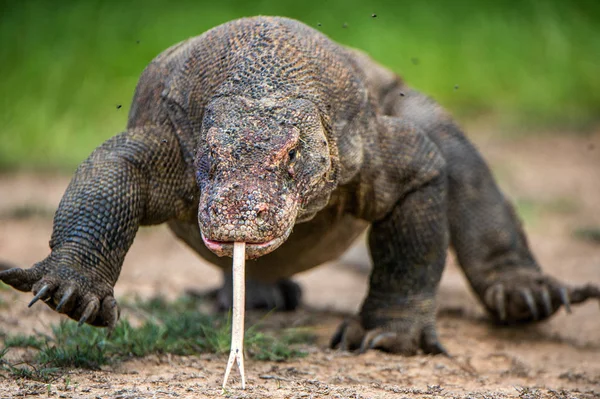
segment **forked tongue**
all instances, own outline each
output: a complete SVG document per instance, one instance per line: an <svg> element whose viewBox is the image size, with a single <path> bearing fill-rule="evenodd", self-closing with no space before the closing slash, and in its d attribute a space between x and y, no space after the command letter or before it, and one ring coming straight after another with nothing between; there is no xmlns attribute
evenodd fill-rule
<svg viewBox="0 0 600 399"><path fill-rule="evenodd" d="M235 242L233 250L233 301L231 343L231 349L224 377L223 388L226 387L229 375L234 363L237 363L241 375L242 389L245 389L245 376L243 352L244 328L245 294L245 242Z"/></svg>

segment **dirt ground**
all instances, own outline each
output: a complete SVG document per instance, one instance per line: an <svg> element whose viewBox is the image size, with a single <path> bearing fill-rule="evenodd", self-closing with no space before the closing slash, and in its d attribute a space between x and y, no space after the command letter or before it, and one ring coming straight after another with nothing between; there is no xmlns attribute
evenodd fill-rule
<svg viewBox="0 0 600 399"><path fill-rule="evenodd" d="M319 340L306 358L278 363L247 360L248 389L239 390L239 379L225 392L220 388L227 356L203 355L188 357L156 356L128 361L99 371L71 370L67 376L69 383L58 381L49 386L0 374L0 397L119 398L224 397L255 398L422 398L446 397L469 398L600 398L600 308L595 300L574 308L569 316L562 310L549 321L531 327L501 328L490 325L451 256L440 288L438 328L440 338L454 358L419 356L408 358L373 351L359 356L327 349L328 339L344 316L357 311L367 287L364 271L367 260L364 245L359 244L338 262L325 265L296 277L305 290L305 306L299 312L281 316L284 325L310 325L318 332ZM493 168L507 194L519 203L535 254L547 272L571 284L600 283L600 244L578 239L573 233L577 228L600 225L600 132L591 136L553 136L501 139L496 135L482 133L475 140ZM52 221L43 209L55 209L70 177L24 174L0 175L0 259L9 260L21 266L27 266L47 256ZM163 295L174 299L188 288L206 289L220 283L220 275L174 238L164 226L141 230L126 260L116 291L118 297ZM0 298L9 305L0 308L0 329L10 332L44 331L61 317L40 304L27 309L31 295L1 290ZM15 218L15 209L41 209L41 216Z"/></svg>

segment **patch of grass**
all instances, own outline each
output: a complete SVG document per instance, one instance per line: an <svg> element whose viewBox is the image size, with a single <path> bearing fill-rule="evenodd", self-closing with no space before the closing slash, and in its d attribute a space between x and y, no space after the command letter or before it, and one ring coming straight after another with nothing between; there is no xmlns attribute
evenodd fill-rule
<svg viewBox="0 0 600 399"><path fill-rule="evenodd" d="M57 380L60 376L62 374L60 369L56 368L48 367L43 367L37 368L31 365L21 365L17 366L9 365L5 365L4 368L8 370L13 378L21 378L45 383L49 383Z"/></svg>
<svg viewBox="0 0 600 399"><path fill-rule="evenodd" d="M365 50L378 61L399 73L414 87L433 96L463 121L482 118L512 129L586 129L598 123L600 96L600 39L600 2L588 0L510 0L499 2L475 2L467 0L396 1L376 0L365 2L360 0L334 1L307 0L303 2L224 0L218 2L142 0L123 2L93 0L52 2L47 0L7 1L0 16L0 92L4 93L0 109L0 168L51 166L71 170L105 139L124 129L131 100L138 77L151 59L171 45L231 19L252 15L280 15L298 19L322 31L340 43Z"/></svg>
<svg viewBox="0 0 600 399"><path fill-rule="evenodd" d="M595 226L593 227L583 227L575 230L574 233L575 237L579 239L596 243L600 245L600 226Z"/></svg>
<svg viewBox="0 0 600 399"><path fill-rule="evenodd" d="M540 209L541 206L539 202L526 198L517 198L514 202L516 209L517 213L522 221L526 226L534 226L539 219Z"/></svg>
<svg viewBox="0 0 600 399"><path fill-rule="evenodd" d="M27 362L23 362L16 364L9 363L5 358L11 347L24 346L30 346L25 342L29 339L22 340L22 346L17 342L19 339L13 341L14 345L7 344L5 339L5 347L0 350L0 377L2 377L2 371L6 371L14 378L23 378L40 382L47 383L58 379L59 369L52 367L46 367L42 365L33 365Z"/></svg>
<svg viewBox="0 0 600 399"><path fill-rule="evenodd" d="M10 287L6 284L2 282L0 282L0 292L7 291L11 290L10 289ZM7 303L5 299L1 297L0 298L0 308L5 306ZM4 269L2 269L2 264L0 264L0 271Z"/></svg>
<svg viewBox="0 0 600 399"><path fill-rule="evenodd" d="M550 212L560 214L572 214L578 211L580 206L574 198L558 197L552 200L547 202L543 205L544 209Z"/></svg>
<svg viewBox="0 0 600 399"><path fill-rule="evenodd" d="M556 214L570 214L574 213L579 209L579 205L575 200L567 198L556 198L548 200L541 200L523 197L520 197L515 199L514 203L518 214L522 221L527 225L534 226L539 222L541 215L545 213Z"/></svg>
<svg viewBox="0 0 600 399"><path fill-rule="evenodd" d="M283 361L292 358L306 357L306 353L296 347L299 344L304 344L314 342L315 338L313 333L295 329L286 330L282 335L277 338L267 334L249 329L249 337L248 334L245 341L246 349L250 356L258 360L271 361Z"/></svg>
<svg viewBox="0 0 600 399"><path fill-rule="evenodd" d="M45 345L46 341L43 337L32 335L26 336L28 335L19 334L17 335L10 335L4 338L4 344L5 348L17 347L26 348L30 348L41 349Z"/></svg>
<svg viewBox="0 0 600 399"><path fill-rule="evenodd" d="M151 354L193 355L205 352L226 354L230 347L230 325L227 317L223 315L212 316L200 313L194 300L185 297L173 302L168 302L160 298L124 305L143 315L144 320L139 326L135 326L127 319L121 320L109 338L104 330L88 326L78 327L76 323L71 321L64 321L52 327L52 334L48 337L36 335L7 336L4 341L4 354L10 347L26 347L39 349L34 360L34 366L20 367L4 363L4 368L16 377L42 379L46 377L35 370L47 370L43 373L52 374L56 369L67 368L76 368L97 369L103 365L114 363L132 357L141 357ZM298 346L314 341L314 336L307 331L287 330L277 337L263 331L260 326L252 326L246 333L245 342L248 355L256 359L278 361L305 356Z"/></svg>
<svg viewBox="0 0 600 399"><path fill-rule="evenodd" d="M29 219L38 217L39 218L52 219L56 210L50 208L34 204L23 204L13 208L0 212L0 220L18 220Z"/></svg>

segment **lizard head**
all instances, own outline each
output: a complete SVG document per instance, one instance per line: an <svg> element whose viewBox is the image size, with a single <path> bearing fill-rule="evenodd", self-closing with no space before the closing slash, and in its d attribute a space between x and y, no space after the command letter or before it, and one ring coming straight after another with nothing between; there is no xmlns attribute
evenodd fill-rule
<svg viewBox="0 0 600 399"><path fill-rule="evenodd" d="M309 101L301 99L265 99L257 100L235 96L214 98L204 110L200 138L195 161L197 180L200 190L198 221L205 245L218 256L232 256L234 241L246 242L246 258L256 258L271 252L281 245L289 236L295 223L308 220L326 205L335 186L336 164L330 155L330 147L323 122L316 106Z"/></svg>

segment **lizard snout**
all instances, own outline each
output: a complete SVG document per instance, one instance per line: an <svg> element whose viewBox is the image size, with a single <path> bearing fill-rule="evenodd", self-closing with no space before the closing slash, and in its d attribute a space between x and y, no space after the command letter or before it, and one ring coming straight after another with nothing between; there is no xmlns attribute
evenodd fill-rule
<svg viewBox="0 0 600 399"><path fill-rule="evenodd" d="M246 252L250 258L261 256L273 250L283 243L287 238L295 221L297 210L296 201L273 182L266 183L252 179L246 179L241 182L237 181L222 187L215 185L204 192L201 196L198 218L205 245L216 254L222 256L231 256L233 242L243 242L247 243Z"/></svg>

